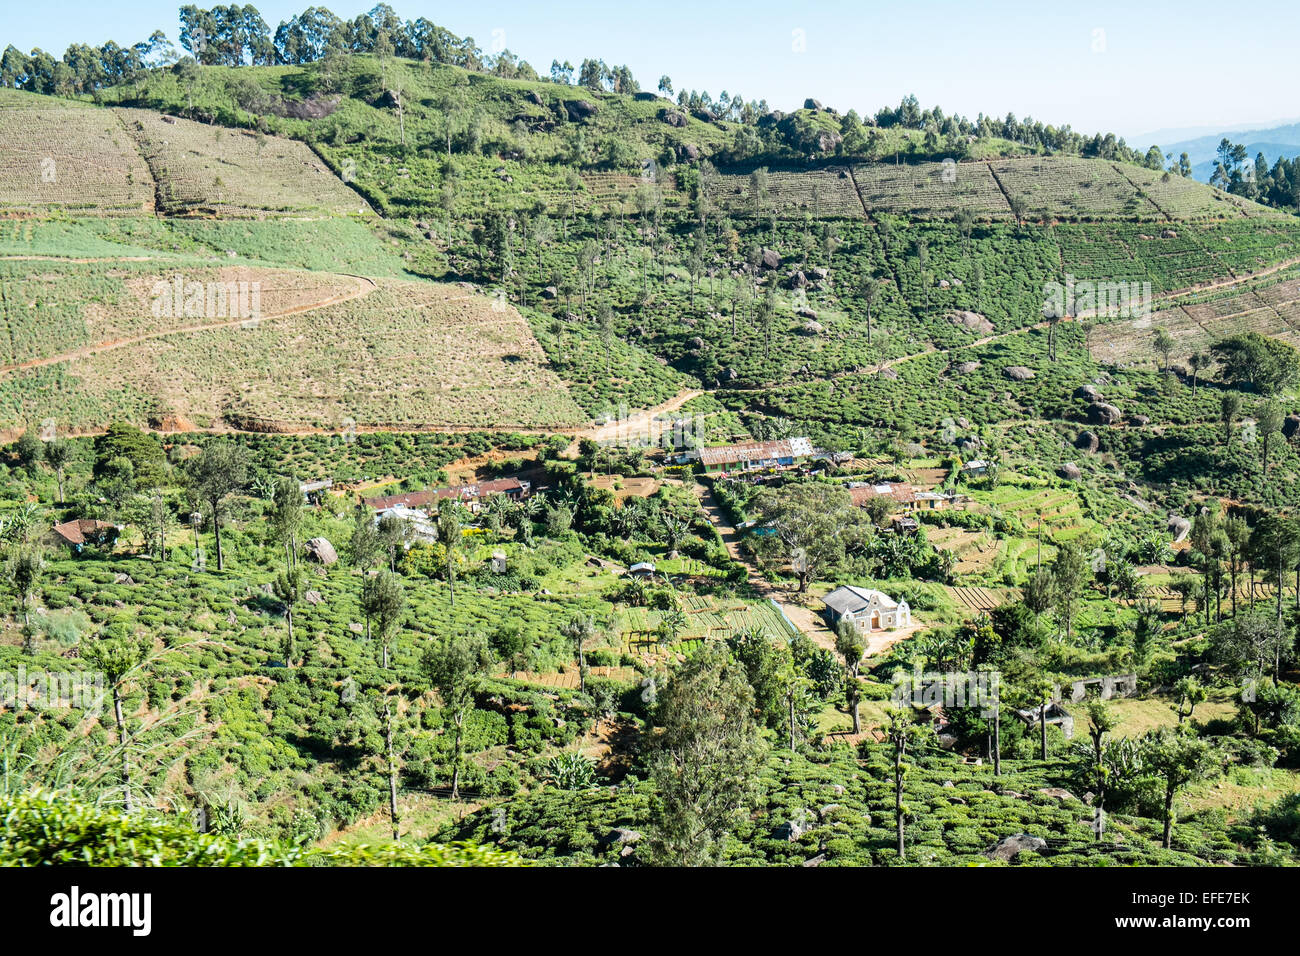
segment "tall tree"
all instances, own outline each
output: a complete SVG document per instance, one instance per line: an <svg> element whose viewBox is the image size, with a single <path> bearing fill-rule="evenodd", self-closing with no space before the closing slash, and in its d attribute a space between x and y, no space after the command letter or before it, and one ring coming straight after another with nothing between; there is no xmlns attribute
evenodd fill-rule
<svg viewBox="0 0 1300 956"><path fill-rule="evenodd" d="M123 703L127 685L147 659L148 643L121 625L112 625L98 638L84 642L81 647L81 659L87 664L103 673L105 682L111 690L114 716L120 752L120 779L123 792L123 808L129 815L134 809L130 755L130 744Z"/></svg>
<svg viewBox="0 0 1300 956"><path fill-rule="evenodd" d="M673 672L655 704L655 722L659 731L651 737L648 761L655 788L649 841L654 861L675 867L717 864L725 839L753 796L765 749L753 713L753 693L742 670L721 644L707 644Z"/></svg>
<svg viewBox="0 0 1300 956"><path fill-rule="evenodd" d="M1178 793L1188 785L1209 776L1216 767L1215 753L1207 742L1187 733L1166 729L1149 735L1144 741L1144 763L1162 781L1164 789L1162 845L1167 849L1171 848L1173 825L1175 821L1174 803Z"/></svg>
<svg viewBox="0 0 1300 956"><path fill-rule="evenodd" d="M835 643L836 651L844 658L845 668L845 686L846 700L850 708L854 735L861 733L861 727L859 707L861 695L861 684L859 678L859 669L866 649L861 630L849 620L841 620L837 626Z"/></svg>
<svg viewBox="0 0 1300 956"><path fill-rule="evenodd" d="M285 606L287 630L285 649L285 666L292 669L295 656L294 614L296 604L301 600L304 586L304 579L302 569L295 567L288 567L277 576L273 583L273 593Z"/></svg>
<svg viewBox="0 0 1300 956"><path fill-rule="evenodd" d="M427 649L422 660L423 671L433 689L437 691L454 729L451 799L459 799L459 787L463 755L463 736L466 717L474 708L476 694L489 674L492 661L490 649L486 640L477 635L456 635L442 638Z"/></svg>
<svg viewBox="0 0 1300 956"><path fill-rule="evenodd" d="M904 707L891 707L888 711L888 723L885 729L887 742L892 750L897 848L900 863L906 861L905 823L912 816L904 802L904 792L907 769L904 760L909 750L918 748L928 735L928 727L917 723L910 708Z"/></svg>
<svg viewBox="0 0 1300 956"><path fill-rule="evenodd" d="M65 469L71 454L72 448L69 442L60 438L54 438L44 444L44 459L54 472L56 477L58 493L58 502L61 506L64 502L64 491Z"/></svg>
<svg viewBox="0 0 1300 956"><path fill-rule="evenodd" d="M1105 757L1105 736L1117 726L1118 720L1105 702L1099 699L1092 699L1084 706L1089 719L1088 732L1093 745L1093 754L1092 769L1096 794L1094 801L1095 811L1095 832L1097 841L1104 837L1105 823L1105 802L1109 771Z"/></svg>
<svg viewBox="0 0 1300 956"><path fill-rule="evenodd" d="M197 498L207 504L212 515L219 570L224 570L224 556L221 537L221 527L226 499L233 493L243 488L247 480L248 456L245 447L224 440L208 443L201 453L189 461L187 472L191 490Z"/></svg>

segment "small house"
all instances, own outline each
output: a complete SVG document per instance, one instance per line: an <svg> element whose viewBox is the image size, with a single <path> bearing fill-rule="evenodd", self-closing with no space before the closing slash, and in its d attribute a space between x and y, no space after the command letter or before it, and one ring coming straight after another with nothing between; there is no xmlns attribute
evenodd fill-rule
<svg viewBox="0 0 1300 956"><path fill-rule="evenodd" d="M120 534L120 527L109 522L94 519L82 518L55 525L51 532L58 541L68 547L75 553L81 553L86 546L103 547L113 547Z"/></svg>
<svg viewBox="0 0 1300 956"><path fill-rule="evenodd" d="M962 473L969 477L979 477L985 475L989 468L989 463L981 459L974 459L962 465L961 469Z"/></svg>
<svg viewBox="0 0 1300 956"><path fill-rule="evenodd" d="M303 497L304 503L315 506L320 504L326 495L333 487L333 479L325 479L307 482L301 482L299 486Z"/></svg>
<svg viewBox="0 0 1300 956"><path fill-rule="evenodd" d="M801 437L777 441L756 442L703 448L699 449L699 459L706 474L714 475L768 469L780 469L789 468L813 456L813 449L809 438Z"/></svg>
<svg viewBox="0 0 1300 956"><path fill-rule="evenodd" d="M831 625L838 625L841 620L851 620L861 631L870 631L911 626L910 607L904 599L896 601L881 591L850 586L842 586L829 593L824 600Z"/></svg>
<svg viewBox="0 0 1300 956"><path fill-rule="evenodd" d="M629 574L635 577L647 577L652 576L655 572L656 568L654 562L640 562L633 565L629 568Z"/></svg>

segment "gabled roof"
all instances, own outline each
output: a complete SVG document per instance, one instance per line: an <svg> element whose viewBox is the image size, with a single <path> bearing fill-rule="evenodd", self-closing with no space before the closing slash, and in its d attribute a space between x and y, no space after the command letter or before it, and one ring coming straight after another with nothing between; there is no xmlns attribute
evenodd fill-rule
<svg viewBox="0 0 1300 956"><path fill-rule="evenodd" d="M875 498L887 498L902 504L910 503L917 499L911 486L891 483L850 485L849 489L852 503L860 506Z"/></svg>
<svg viewBox="0 0 1300 956"><path fill-rule="evenodd" d="M706 466L775 459L809 457L813 452L810 440L804 437L775 441L770 441L701 448L699 452L700 459Z"/></svg>
<svg viewBox="0 0 1300 956"><path fill-rule="evenodd" d="M855 613L866 608L875 600L883 610L893 610L900 604L883 592L872 589L866 589L853 586L841 586L828 594L823 600L826 605L839 614Z"/></svg>
<svg viewBox="0 0 1300 956"><path fill-rule="evenodd" d="M69 544L81 545L104 534L118 531L117 526L109 522L85 518L71 520L54 526L52 531Z"/></svg>

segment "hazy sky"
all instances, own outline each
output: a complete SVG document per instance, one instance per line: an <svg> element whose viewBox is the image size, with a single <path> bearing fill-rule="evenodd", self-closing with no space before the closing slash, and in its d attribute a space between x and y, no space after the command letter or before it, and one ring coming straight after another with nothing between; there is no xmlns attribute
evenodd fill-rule
<svg viewBox="0 0 1300 956"><path fill-rule="evenodd" d="M761 0L734 2L632 2L481 0L466 4L437 4L421 0L395 0L391 4L402 18L425 17L489 50L497 39L544 74L553 58L578 62L588 55L629 65L644 88L653 88L665 72L679 87L743 95L788 110L810 95L837 109L867 113L915 92L923 104L967 115L1016 113L1088 133L1103 129L1130 138L1171 128L1263 125L1300 115L1293 70L1300 6L1293 0L1260 0L1244 6L1189 0L1178 2L951 2L776 2ZM175 42L179 3L156 0L69 0L45 4L7 2L0 16L0 43L61 53L72 42L135 42L160 27ZM318 0L268 0L255 4L271 27ZM374 2L324 2L345 19L372 7Z"/></svg>

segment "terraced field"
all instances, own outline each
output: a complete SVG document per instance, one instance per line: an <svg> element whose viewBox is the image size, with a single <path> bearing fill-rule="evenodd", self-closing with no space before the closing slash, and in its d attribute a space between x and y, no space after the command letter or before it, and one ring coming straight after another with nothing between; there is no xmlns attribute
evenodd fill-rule
<svg viewBox="0 0 1300 956"><path fill-rule="evenodd" d="M147 110L119 109L112 110L134 139L157 183L161 211L173 215L199 214L232 217L255 217L268 214L341 215L370 212L366 202L348 187L303 143L249 131L216 127Z"/></svg>
<svg viewBox="0 0 1300 956"><path fill-rule="evenodd" d="M879 163L854 165L852 173L863 201L869 210L899 215L911 215L920 218L951 218L964 209L979 219L1011 219L1010 206L985 162L971 162L958 164L928 163L898 165Z"/></svg>
<svg viewBox="0 0 1300 956"><path fill-rule="evenodd" d="M161 335L181 329L217 324L225 320L291 313L355 293L359 279L325 273L253 268L246 266L206 267L177 262L171 270L156 262L60 262L21 260L0 261L1 304L0 370L51 359L71 352L128 344L143 337Z"/></svg>
<svg viewBox="0 0 1300 956"><path fill-rule="evenodd" d="M1090 352L1099 362L1122 366L1155 362L1152 342L1155 328L1163 328L1175 342L1170 357L1173 362L1185 361L1192 352L1204 350L1220 339L1239 332L1254 331L1300 346L1300 276L1277 283L1200 303L1187 304L1160 311L1149 317L1119 321L1098 330L1090 340Z"/></svg>
<svg viewBox="0 0 1300 956"><path fill-rule="evenodd" d="M834 167L824 169L795 171L774 169L767 172L765 192L755 197L750 174L720 173L705 182L711 201L731 215L773 215L779 218L798 219L802 217L864 219L863 209L847 167Z"/></svg>
<svg viewBox="0 0 1300 956"><path fill-rule="evenodd" d="M157 335L124 348L87 354L39 367L12 371L0 383L0 425L7 427L53 418L65 430L92 429L114 419L171 423L173 427L235 427L261 431L388 427L407 430L428 427L554 427L577 424L585 418L549 367L525 320L512 309L495 310L492 301L454 286L379 279L373 292L359 298L286 317L223 324L206 330ZM307 295L307 289L286 290L286 295Z"/></svg>
<svg viewBox="0 0 1300 956"><path fill-rule="evenodd" d="M1161 212L1149 199L1143 198L1113 164L1070 157L1035 158L996 160L989 163L990 169L1007 194L1023 202L1030 218L1052 218L1064 216L1100 217L1135 216L1155 219Z"/></svg>
<svg viewBox="0 0 1300 956"><path fill-rule="evenodd" d="M62 211L78 214L101 215L138 215L153 210L154 183L149 170L118 118L111 111L82 106L31 94L7 90L0 91L0 211Z"/></svg>
<svg viewBox="0 0 1300 956"><path fill-rule="evenodd" d="M1246 218L1275 217L1280 215L1277 211L1248 201L1240 197L1209 188L1191 179L1131 165L1116 166L1118 171L1144 193L1166 218L1177 220L1191 220L1209 218L1232 218L1239 216Z"/></svg>

